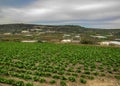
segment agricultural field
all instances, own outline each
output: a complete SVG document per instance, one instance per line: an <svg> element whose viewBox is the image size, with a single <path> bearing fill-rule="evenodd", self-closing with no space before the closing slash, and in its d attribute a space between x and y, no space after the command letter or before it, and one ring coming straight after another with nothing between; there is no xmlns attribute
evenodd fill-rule
<svg viewBox="0 0 120 86"><path fill-rule="evenodd" d="M120 48L114 47L109 47L91 46L64 44L41 43L27 43L7 42L0 42L0 86L120 86Z"/></svg>

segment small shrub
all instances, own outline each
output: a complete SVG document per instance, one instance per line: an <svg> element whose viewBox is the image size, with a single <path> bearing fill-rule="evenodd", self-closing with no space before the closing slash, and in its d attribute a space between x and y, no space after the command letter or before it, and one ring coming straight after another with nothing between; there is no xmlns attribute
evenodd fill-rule
<svg viewBox="0 0 120 86"><path fill-rule="evenodd" d="M120 76L115 76L116 79L120 80Z"/></svg>
<svg viewBox="0 0 120 86"><path fill-rule="evenodd" d="M100 74L97 72L92 73L96 76Z"/></svg>
<svg viewBox="0 0 120 86"><path fill-rule="evenodd" d="M103 66L99 66L98 69L102 70L103 68L104 70Z"/></svg>
<svg viewBox="0 0 120 86"><path fill-rule="evenodd" d="M105 74L103 73L101 73L101 76L105 76Z"/></svg>
<svg viewBox="0 0 120 86"><path fill-rule="evenodd" d="M82 41L81 39L81 44L94 44L94 41L90 40L83 39Z"/></svg>
<svg viewBox="0 0 120 86"><path fill-rule="evenodd" d="M39 77L38 76L34 76L36 77L33 77L34 82L35 81L39 81Z"/></svg>
<svg viewBox="0 0 120 86"><path fill-rule="evenodd" d="M84 74L88 74L89 76L90 72L89 71L85 71Z"/></svg>
<svg viewBox="0 0 120 86"><path fill-rule="evenodd" d="M63 75L64 73L64 71L59 71L58 73L59 75Z"/></svg>
<svg viewBox="0 0 120 86"><path fill-rule="evenodd" d="M81 75L82 78L86 78L86 75Z"/></svg>
<svg viewBox="0 0 120 86"><path fill-rule="evenodd" d="M120 68L114 68L113 71L117 72L119 69Z"/></svg>
<svg viewBox="0 0 120 86"><path fill-rule="evenodd" d="M73 76L77 77L79 75L75 73L71 75L73 75Z"/></svg>
<svg viewBox="0 0 120 86"><path fill-rule="evenodd" d="M73 68L70 68L66 71L70 72L74 72Z"/></svg>
<svg viewBox="0 0 120 86"><path fill-rule="evenodd" d="M50 77L52 75L49 73L45 73L46 78L47 77Z"/></svg>
<svg viewBox="0 0 120 86"><path fill-rule="evenodd" d="M24 82L22 81L17 81L16 84L16 86L24 86Z"/></svg>
<svg viewBox="0 0 120 86"><path fill-rule="evenodd" d="M55 84L57 82L54 80L50 80L50 84Z"/></svg>
<svg viewBox="0 0 120 86"><path fill-rule="evenodd" d="M66 75L71 75L71 73L67 72Z"/></svg>
<svg viewBox="0 0 120 86"><path fill-rule="evenodd" d="M111 70L107 70L109 71L107 72L112 74L112 71Z"/></svg>
<svg viewBox="0 0 120 86"><path fill-rule="evenodd" d="M66 82L64 81L60 81L60 86L67 86Z"/></svg>
<svg viewBox="0 0 120 86"><path fill-rule="evenodd" d="M33 84L31 83L26 83L26 85L24 86L33 86Z"/></svg>
<svg viewBox="0 0 120 86"><path fill-rule="evenodd" d="M94 80L94 77L92 76L88 76L88 79L93 80Z"/></svg>
<svg viewBox="0 0 120 86"><path fill-rule="evenodd" d="M60 76L56 75L54 75L53 78L56 79L60 79Z"/></svg>
<svg viewBox="0 0 120 86"><path fill-rule="evenodd" d="M45 83L47 81L43 78L42 77L39 81L41 82L39 83Z"/></svg>
<svg viewBox="0 0 120 86"><path fill-rule="evenodd" d="M69 81L74 82L76 81L75 77L68 77Z"/></svg>
<svg viewBox="0 0 120 86"><path fill-rule="evenodd" d="M79 73L82 71L79 69L77 69L76 72Z"/></svg>
<svg viewBox="0 0 120 86"><path fill-rule="evenodd" d="M24 75L24 79L29 80L27 79L31 79L33 78L29 75ZM22 76L21 75L21 77L22 77Z"/></svg>
<svg viewBox="0 0 120 86"><path fill-rule="evenodd" d="M11 79L9 80L8 80L7 84L11 84L14 85L16 83L15 80Z"/></svg>
<svg viewBox="0 0 120 86"><path fill-rule="evenodd" d="M87 82L85 79L81 78L80 77L80 82L84 84L88 83Z"/></svg>
<svg viewBox="0 0 120 86"><path fill-rule="evenodd" d="M64 76L61 76L61 80L66 80L68 79Z"/></svg>

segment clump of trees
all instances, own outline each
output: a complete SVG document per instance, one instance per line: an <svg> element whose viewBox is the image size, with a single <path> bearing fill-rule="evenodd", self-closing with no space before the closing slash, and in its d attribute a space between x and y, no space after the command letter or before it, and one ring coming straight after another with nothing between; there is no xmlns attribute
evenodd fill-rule
<svg viewBox="0 0 120 86"><path fill-rule="evenodd" d="M83 44L95 44L97 43L93 40L87 39L82 39L80 43Z"/></svg>

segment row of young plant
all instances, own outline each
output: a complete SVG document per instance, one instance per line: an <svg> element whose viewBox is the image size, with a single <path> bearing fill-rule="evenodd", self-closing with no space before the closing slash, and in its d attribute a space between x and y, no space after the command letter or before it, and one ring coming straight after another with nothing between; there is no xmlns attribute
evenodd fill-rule
<svg viewBox="0 0 120 86"><path fill-rule="evenodd" d="M13 79L8 79L0 77L0 83L8 84L14 86L33 86L33 84L28 82L29 83L25 83L22 81L17 81ZM63 80L60 81L60 86L67 86L66 82ZM46 79L42 78L38 81L41 83L47 83ZM80 77L80 82L84 84L86 84L87 81L85 79L81 78ZM57 82L54 80L55 79L49 81L50 84L55 84ZM73 78L71 77L70 77L69 79L73 82L77 81ZM35 79L35 81L36 81L36 80Z"/></svg>
<svg viewBox="0 0 120 86"><path fill-rule="evenodd" d="M8 74L8 70L11 71L16 72L23 75L23 77L25 73L26 74L28 75L28 74L40 76L45 77L51 77L53 72L55 74L56 73L59 75L66 75L73 76L77 77L81 74L93 75L97 76L97 75L101 76L105 76L105 75L104 71L100 72L101 71L96 72L92 72L87 69L86 68L86 72L85 70L82 74L81 71L80 67L78 67L77 72L73 72L72 69L69 69L69 72L60 71L57 73L57 70L55 73L54 71L51 73L43 71L42 72L38 71L33 72L29 70L24 70L26 69L22 70L17 68L12 67L11 66L9 70L9 67L5 66L1 66L0 69L1 69L0 73L3 73L7 75ZM6 68L3 70L2 72L2 68ZM112 72L110 71L108 72L112 74ZM29 76L29 77L30 77L31 76Z"/></svg>
<svg viewBox="0 0 120 86"><path fill-rule="evenodd" d="M96 72L96 66L94 65L92 66L91 64L91 67L90 67L86 65L84 65L86 66L82 68L80 67L76 68L76 70L72 70L75 69L73 67L66 69L63 67L56 66L54 67L48 66L44 68L42 67L38 67L37 70L34 71L49 72L52 73L56 73L60 75L67 74L68 75L76 73L77 76L77 73L82 73L80 74L88 72L90 73L88 74L92 73L90 74L94 73L95 70ZM11 72L12 70L20 73L26 73L30 74L34 73L32 71L34 70L28 69L30 70L22 69L20 68L22 70L18 70L19 68L17 67L13 68L12 66L11 68L9 64L9 66L5 65L6 66L2 66L0 67L5 67L5 69L9 69ZM115 74L118 70L119 72L119 68L114 68L110 69L112 68L110 67L105 68L108 70L106 71L105 70L105 69L103 65L99 65L101 66L98 66L98 70L97 68L98 72L106 72L113 74L115 71ZM40 75L39 73L41 72L36 72L36 75L38 73Z"/></svg>
<svg viewBox="0 0 120 86"><path fill-rule="evenodd" d="M64 76L69 80L67 76L73 76L75 79L82 76L90 76L94 77L98 75L100 76L111 75L115 76L115 78L119 79L120 75L120 53L119 55L120 49L118 48L105 48L94 46L82 46L70 45L66 44L64 45L58 44L60 45L45 43L47 44L42 43L44 44L32 43L34 44L27 43L29 44L21 43L0 43L0 65L5 67L3 69L8 72L9 71L17 72L17 73L25 75L26 73L30 75L33 75L45 77L52 77L55 75L60 76ZM37 66L36 64L37 62Z"/></svg>
<svg viewBox="0 0 120 86"><path fill-rule="evenodd" d="M33 76L32 74L32 76L28 74L24 73L17 73L12 71L8 71L10 72L4 70L0 70L0 75L10 76L20 78L25 80L29 80L38 81L42 79L39 77L52 77L54 79L67 80L71 81L72 82L76 81L77 75L75 74L72 75L74 76L69 76L69 77L57 75L52 75L48 73L41 73L40 75L38 74ZM94 79L94 77L93 76L85 75L86 74L79 76L83 78Z"/></svg>
<svg viewBox="0 0 120 86"><path fill-rule="evenodd" d="M33 84L28 82L29 83L25 83L22 81L17 81L13 79L8 79L0 77L0 83L8 84L14 86L33 86Z"/></svg>

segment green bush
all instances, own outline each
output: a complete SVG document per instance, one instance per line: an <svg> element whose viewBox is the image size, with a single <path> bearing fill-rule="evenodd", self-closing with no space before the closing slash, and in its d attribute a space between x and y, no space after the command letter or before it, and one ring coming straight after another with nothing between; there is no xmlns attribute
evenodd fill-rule
<svg viewBox="0 0 120 86"><path fill-rule="evenodd" d="M71 73L70 72L66 72L66 75L71 75Z"/></svg>
<svg viewBox="0 0 120 86"><path fill-rule="evenodd" d="M70 72L74 72L73 68L70 68L66 71Z"/></svg>
<svg viewBox="0 0 120 86"><path fill-rule="evenodd" d="M59 75L63 75L64 73L64 71L59 71L58 73Z"/></svg>
<svg viewBox="0 0 120 86"><path fill-rule="evenodd" d="M33 77L33 81L39 81L39 77L38 76L34 76L36 77Z"/></svg>
<svg viewBox="0 0 120 86"><path fill-rule="evenodd" d="M54 80L50 80L49 84L50 83L51 84L55 84L57 82Z"/></svg>
<svg viewBox="0 0 120 86"><path fill-rule="evenodd" d="M50 73L45 73L45 77L48 77L52 76Z"/></svg>
<svg viewBox="0 0 120 86"><path fill-rule="evenodd" d="M84 84L88 83L87 82L85 79L81 78L80 77L80 82Z"/></svg>
<svg viewBox="0 0 120 86"><path fill-rule="evenodd" d="M92 73L96 76L100 74L97 72Z"/></svg>
<svg viewBox="0 0 120 86"><path fill-rule="evenodd" d="M83 78L86 78L86 75L84 74L80 76Z"/></svg>
<svg viewBox="0 0 120 86"><path fill-rule="evenodd" d="M75 77L68 77L68 80L72 82L75 82L76 81Z"/></svg>
<svg viewBox="0 0 120 86"><path fill-rule="evenodd" d="M112 71L111 70L107 70L109 71L107 72L112 74Z"/></svg>
<svg viewBox="0 0 120 86"><path fill-rule="evenodd" d="M22 85L20 86L23 86L24 83L20 81L21 82L16 82L15 80L11 79L7 79L0 77L0 83L4 83L13 85L18 86ZM20 85L19 85L19 84L20 84Z"/></svg>
<svg viewBox="0 0 120 86"><path fill-rule="evenodd" d="M88 79L93 80L94 80L94 77L92 76L88 76Z"/></svg>
<svg viewBox="0 0 120 86"><path fill-rule="evenodd" d="M64 76L61 76L61 80L66 80L68 79Z"/></svg>
<svg viewBox="0 0 120 86"><path fill-rule="evenodd" d="M17 81L15 84L15 86L24 86L24 82L22 81Z"/></svg>
<svg viewBox="0 0 120 86"><path fill-rule="evenodd" d="M26 85L24 86L33 86L33 84L31 83L26 83Z"/></svg>
<svg viewBox="0 0 120 86"><path fill-rule="evenodd" d="M120 80L120 76L116 75L118 76L115 76L116 79Z"/></svg>
<svg viewBox="0 0 120 86"><path fill-rule="evenodd" d="M56 75L54 75L53 78L56 79L60 79L60 76Z"/></svg>
<svg viewBox="0 0 120 86"><path fill-rule="evenodd" d="M82 39L80 43L83 44L95 44L95 42L91 40L83 39L83 41Z"/></svg>
<svg viewBox="0 0 120 86"><path fill-rule="evenodd" d="M101 76L105 76L105 73L101 73Z"/></svg>
<svg viewBox="0 0 120 86"><path fill-rule="evenodd" d="M66 82L64 81L60 81L60 86L67 86Z"/></svg>
<svg viewBox="0 0 120 86"><path fill-rule="evenodd" d="M40 81L40 83L45 83L46 81L46 79L42 78L38 81Z"/></svg>
<svg viewBox="0 0 120 86"><path fill-rule="evenodd" d="M29 80L27 79L31 79L33 78L29 75L24 75L24 79Z"/></svg>
<svg viewBox="0 0 120 86"><path fill-rule="evenodd" d="M79 69L77 69L76 72L79 73L82 71Z"/></svg>
<svg viewBox="0 0 120 86"><path fill-rule="evenodd" d="M71 75L77 77L79 75L76 73L74 73Z"/></svg>
<svg viewBox="0 0 120 86"><path fill-rule="evenodd" d="M88 74L89 76L90 72L89 71L85 71L84 74Z"/></svg>
<svg viewBox="0 0 120 86"><path fill-rule="evenodd" d="M15 84L15 80L11 79L7 81L7 84L11 84L14 85Z"/></svg>

